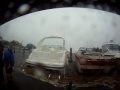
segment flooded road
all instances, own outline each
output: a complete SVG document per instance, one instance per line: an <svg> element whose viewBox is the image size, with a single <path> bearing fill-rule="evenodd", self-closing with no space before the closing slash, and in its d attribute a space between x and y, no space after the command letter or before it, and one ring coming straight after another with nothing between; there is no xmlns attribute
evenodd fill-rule
<svg viewBox="0 0 120 90"><path fill-rule="evenodd" d="M72 82L72 86L75 90L79 88L85 88L89 87L87 88L93 87L91 90L96 90L94 89L93 88L95 88L96 86L97 90L106 90L106 89L103 88L107 88L107 90L112 90L110 89L118 90L119 87L120 89L120 76L117 72L116 70L111 74L105 74L100 71L95 72L95 73L79 74L78 74L75 64L75 58L73 53L73 62L69 62L69 63L66 68L66 74L65 76L57 71L48 71L41 67L36 66L34 67L30 67L26 66L25 61L25 60L29 55L31 53L27 52L23 56L22 51L21 53L19 52L20 53L15 53L15 57L16 61L15 66L16 66L16 70L18 70L24 73L24 74L33 78L36 78L37 80L41 80L41 81L49 83L55 86L56 87L62 87L66 88L66 86L70 83L68 82ZM101 87L102 87L102 89L98 89Z"/></svg>

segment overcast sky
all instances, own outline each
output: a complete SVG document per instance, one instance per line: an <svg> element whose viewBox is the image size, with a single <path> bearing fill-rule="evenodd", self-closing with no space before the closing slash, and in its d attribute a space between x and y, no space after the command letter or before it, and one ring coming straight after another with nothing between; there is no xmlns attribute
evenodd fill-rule
<svg viewBox="0 0 120 90"><path fill-rule="evenodd" d="M93 9L81 8L58 8L56 9L50 9L37 12L33 13L17 18L6 23L0 26L0 33L4 40L8 40L9 41L14 40L18 40L19 42L23 41L23 45L25 45L28 43L32 43L36 45L42 38L47 37L52 35L57 36L59 36L65 38L66 44L66 48L68 49L72 46L74 50L78 50L79 47L99 47L103 44L109 42L111 39L120 44L120 16L115 14L103 11Z"/></svg>

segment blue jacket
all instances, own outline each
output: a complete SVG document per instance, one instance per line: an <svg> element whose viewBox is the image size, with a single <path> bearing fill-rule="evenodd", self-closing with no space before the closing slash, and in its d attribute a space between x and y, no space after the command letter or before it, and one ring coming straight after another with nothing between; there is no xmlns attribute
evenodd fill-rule
<svg viewBox="0 0 120 90"><path fill-rule="evenodd" d="M7 49L4 53L4 60L3 58L5 65L6 63L6 67L8 67L9 64L12 68L14 65L14 57L13 52L9 49Z"/></svg>

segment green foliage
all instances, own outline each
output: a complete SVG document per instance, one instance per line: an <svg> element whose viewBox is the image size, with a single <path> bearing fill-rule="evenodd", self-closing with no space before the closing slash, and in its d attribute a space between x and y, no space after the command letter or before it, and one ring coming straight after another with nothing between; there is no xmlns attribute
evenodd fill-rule
<svg viewBox="0 0 120 90"><path fill-rule="evenodd" d="M34 46L36 45L34 45L30 43L26 45L26 48L30 50L33 49L37 48Z"/></svg>
<svg viewBox="0 0 120 90"><path fill-rule="evenodd" d="M19 41L13 40L11 41L3 40L4 46L8 47L10 44L10 43L16 46L20 47L24 47Z"/></svg>
<svg viewBox="0 0 120 90"><path fill-rule="evenodd" d="M102 49L98 48L99 47L95 47L91 50L97 52L102 52Z"/></svg>
<svg viewBox="0 0 120 90"><path fill-rule="evenodd" d="M3 40L4 44L4 45L8 46L9 45L9 41Z"/></svg>

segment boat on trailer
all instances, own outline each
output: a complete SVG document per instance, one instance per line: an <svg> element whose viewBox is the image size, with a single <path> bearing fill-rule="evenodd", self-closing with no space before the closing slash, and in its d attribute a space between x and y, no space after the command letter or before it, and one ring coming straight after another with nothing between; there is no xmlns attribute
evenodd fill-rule
<svg viewBox="0 0 120 90"><path fill-rule="evenodd" d="M101 70L106 72L110 72L112 68L113 69L115 66L114 67L115 63L115 58L112 56L103 56L102 53L99 52L89 51L87 49L83 48L81 50L81 47L75 55L76 58L75 62L79 73L84 73L84 71L88 71L92 70L90 71L95 70L93 71Z"/></svg>
<svg viewBox="0 0 120 90"><path fill-rule="evenodd" d="M120 69L120 48L119 44L112 42L105 44L102 46L102 52L103 56L111 56L115 58L116 58L115 64L117 69Z"/></svg>
<svg viewBox="0 0 120 90"><path fill-rule="evenodd" d="M33 53L31 53L26 61L27 65L34 66L38 65L39 67L39 65L45 68L45 69L54 70L59 70L64 69L68 61L66 53L67 51L65 48L65 42L64 38L55 36L49 36L51 37L46 37L41 40L40 41L37 46L38 47L31 52ZM56 40L58 41L62 40L62 43L59 45L54 45L54 41L53 43L52 40ZM45 44L43 43L47 40L47 41L49 40L48 44L49 43L52 43L52 45Z"/></svg>

